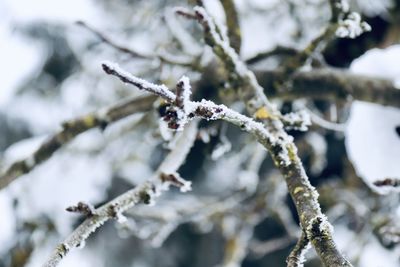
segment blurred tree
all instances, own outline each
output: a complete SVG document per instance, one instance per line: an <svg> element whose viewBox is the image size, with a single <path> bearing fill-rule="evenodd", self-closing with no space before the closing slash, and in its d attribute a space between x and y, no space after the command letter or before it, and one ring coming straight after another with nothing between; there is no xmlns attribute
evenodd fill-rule
<svg viewBox="0 0 400 267"><path fill-rule="evenodd" d="M29 8L18 1L4 4L6 12L3 42L13 44L3 50L7 68L0 72L6 76L18 78L13 84L6 83L0 100L0 168L0 266L304 266L342 266L400 266L399 157L400 97L398 60L400 60L399 1L294 0L148 1L120 1L83 1L53 4L39 1L31 13L21 11ZM39 16L40 3L49 10ZM115 224L102 224L115 219ZM19 62L18 52L25 58Z"/></svg>

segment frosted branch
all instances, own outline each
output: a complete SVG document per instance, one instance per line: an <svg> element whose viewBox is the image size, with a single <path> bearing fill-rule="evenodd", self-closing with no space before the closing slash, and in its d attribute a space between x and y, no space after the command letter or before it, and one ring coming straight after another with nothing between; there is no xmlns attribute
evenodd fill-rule
<svg viewBox="0 0 400 267"><path fill-rule="evenodd" d="M239 94L246 105L251 100L257 105L247 105L248 113L254 113L254 106L257 111L265 109L265 126L268 130L268 138L263 139L259 138L259 142L267 148L271 155L275 164L285 178L290 194L296 206L302 228L307 229L314 224L315 218L325 218L318 203L318 194L315 189L310 183L300 159L297 154L297 148L293 142L293 138L285 132L280 113L268 101L263 92L263 88L258 83L253 73L249 71L239 57L226 41L222 40L216 33L216 26L213 21L204 9L200 7L195 7L194 10L204 30L204 37L207 43L212 47L214 52L221 60L224 63L227 70L232 72L231 75L235 75L238 85ZM333 264L340 262L341 266L352 266L338 250L332 236L332 230L324 228L323 235L312 235L308 236L309 232L307 232L307 237L313 245L325 266L337 266Z"/></svg>
<svg viewBox="0 0 400 267"><path fill-rule="evenodd" d="M149 179L145 182L126 192L91 212L92 216L89 217L64 240L54 251L42 267L52 267L57 266L62 259L68 254L70 250L80 246L88 237L106 222L112 219L118 219L123 218L122 213L139 203L151 204L164 188L164 180L159 178L166 169L166 164L173 161L174 165L170 166L169 171L176 172L186 157L194 142L197 132L197 123L191 123L182 134L181 138L182 142L180 142L181 146L176 150L171 151L155 173L153 177ZM70 209L77 209L76 207Z"/></svg>
<svg viewBox="0 0 400 267"><path fill-rule="evenodd" d="M86 216L91 216L95 215L95 211L94 207L90 204L89 204L82 202L78 202L77 205L66 208L66 211L78 213L80 213Z"/></svg>
<svg viewBox="0 0 400 267"><path fill-rule="evenodd" d="M339 22L339 26L336 31L336 35L341 38L349 38L353 39L359 36L363 33L366 32L371 31L371 26L366 22L361 20L361 16L359 13L353 12L349 14L348 14L346 18L340 21Z"/></svg>

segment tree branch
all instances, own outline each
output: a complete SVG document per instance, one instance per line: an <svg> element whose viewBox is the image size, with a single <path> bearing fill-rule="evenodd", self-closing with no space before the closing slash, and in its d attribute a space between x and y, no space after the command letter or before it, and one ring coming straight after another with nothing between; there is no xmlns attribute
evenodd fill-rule
<svg viewBox="0 0 400 267"><path fill-rule="evenodd" d="M82 21L78 21L77 24L87 29L94 34L103 42L109 45L119 51L125 54L127 54L134 58L151 59L151 57L146 55L141 54L137 52L130 48L128 48L119 44L118 44L110 38L99 31L90 26L86 23Z"/></svg>
<svg viewBox="0 0 400 267"><path fill-rule="evenodd" d="M62 130L48 138L32 155L25 159L16 162L6 169L0 177L0 190L4 188L19 177L27 173L48 159L59 149L81 133L96 127L103 129L109 124L136 113L149 111L152 107L152 105L156 98L153 96L148 96L144 97L136 98L121 102L115 105L93 113L88 114L73 120L67 121L62 124Z"/></svg>
<svg viewBox="0 0 400 267"><path fill-rule="evenodd" d="M225 12L227 25L228 29L228 35L232 48L234 48L237 53L240 54L241 44L242 40L241 39L241 33L238 14L233 0L220 0Z"/></svg>
<svg viewBox="0 0 400 267"><path fill-rule="evenodd" d="M210 101L204 100L200 102L187 101L184 105L188 108L184 110L171 109L164 119L168 121L174 120L178 124L182 126L189 120L197 116L209 120L215 120L219 119L227 121L239 127L243 130L254 135L261 144L270 151L275 163L285 177L289 190L296 205L303 228L308 229L310 225L314 226L318 218L325 218L321 211L317 200L318 194L309 182L301 163L296 153L297 150L293 142L293 138L287 135L283 129L283 124L278 121L272 121L268 128L271 129L271 125L275 127L279 126L281 128L272 128L272 132L266 129L263 124L230 109L223 105L217 105ZM139 88L158 95L162 97L176 109L176 95L164 86L156 85L147 82L131 75L114 64L110 63L103 63L102 67L106 73L117 77L122 81L136 86ZM339 262L345 266L351 266L336 249L336 246L331 236L331 228L323 227L329 224L324 220L321 226L319 235L316 234L309 237L326 266L333 266ZM185 76L179 81L184 83L183 87L189 87L188 80Z"/></svg>
<svg viewBox="0 0 400 267"><path fill-rule="evenodd" d="M303 231L295 246L289 255L287 259L287 267L303 267L304 265L305 257L304 259L305 253L309 250L310 246L309 247L310 243L306 235Z"/></svg>
<svg viewBox="0 0 400 267"><path fill-rule="evenodd" d="M217 33L216 26L203 7L195 7L194 11L200 24L203 26L206 43L212 47L214 52L221 60L224 64L226 68L236 80L239 85L239 94L247 105L248 112L252 114L255 109L265 108L270 115L265 121L265 124L269 138L263 139L257 138L269 151L273 159L276 166L285 178L289 192L296 206L300 221L303 229L313 229L307 232L307 237L313 245L325 266L352 266L343 256L338 250L334 241L333 241L331 228L320 208L318 201L318 194L315 189L310 183L300 159L297 154L297 150L292 137L285 132L283 123L280 119L280 112L273 107L265 96L262 88L258 83L253 73L240 61L238 56L233 49L229 47L229 43L219 37ZM252 105L248 105L252 99ZM311 231L317 229L320 231Z"/></svg>
<svg viewBox="0 0 400 267"><path fill-rule="evenodd" d="M62 259L73 249L83 244L88 237L102 225L111 219L118 219L123 218L122 213L141 202L147 204L151 203L160 192L165 181L161 179L162 174L176 172L184 161L194 142L197 134L197 123L191 123L180 136L176 148L169 153L152 178L117 197L93 211L92 214L67 237L64 242L57 246L46 262L43 267L56 267ZM190 186L190 182L184 181L187 184L180 185L181 188Z"/></svg>
<svg viewBox="0 0 400 267"><path fill-rule="evenodd" d="M400 108L400 90L394 86L393 81L381 78L354 74L345 70L330 68L324 68L307 71L297 71L292 76L292 84L290 88L279 89L275 87L276 82L283 78L283 72L278 70L272 71L257 71L256 76L261 85L265 88L269 88L267 92L270 97L277 97L287 99L309 98L316 99L320 99L336 101L346 101L350 99L375 103L383 105L396 107Z"/></svg>
<svg viewBox="0 0 400 267"><path fill-rule="evenodd" d="M249 58L244 61L248 64L254 64L259 62L269 57L274 56L294 56L300 52L296 49L291 47L281 46L277 46L272 50L261 52L254 56Z"/></svg>

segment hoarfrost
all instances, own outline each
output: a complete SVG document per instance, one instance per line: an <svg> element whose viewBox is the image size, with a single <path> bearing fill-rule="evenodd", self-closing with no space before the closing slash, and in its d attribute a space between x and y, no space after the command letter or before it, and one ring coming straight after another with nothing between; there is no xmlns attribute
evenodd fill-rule
<svg viewBox="0 0 400 267"><path fill-rule="evenodd" d="M339 22L340 25L336 31L336 35L341 38L351 38L353 39L359 36L363 33L366 32L371 31L371 26L366 22L361 20L361 17L359 13L353 12L347 16L347 18Z"/></svg>
<svg viewBox="0 0 400 267"><path fill-rule="evenodd" d="M175 95L164 85L159 85L152 83L140 78L134 76L130 73L126 71L119 67L119 65L115 63L107 61L102 61L102 65L106 72L115 72L119 74L118 77L123 76L124 78L123 82L129 82L136 85L139 89L144 89L154 94L162 97L171 101L175 99Z"/></svg>
<svg viewBox="0 0 400 267"><path fill-rule="evenodd" d="M289 130L307 131L309 126L311 125L311 118L309 113L305 110L300 110L300 111L288 113L282 116L285 122L285 128Z"/></svg>

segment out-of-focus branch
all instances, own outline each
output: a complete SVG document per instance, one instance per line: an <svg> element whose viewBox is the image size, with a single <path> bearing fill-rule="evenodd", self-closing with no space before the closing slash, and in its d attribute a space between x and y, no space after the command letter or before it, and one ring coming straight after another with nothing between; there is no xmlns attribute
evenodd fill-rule
<svg viewBox="0 0 400 267"><path fill-rule="evenodd" d="M337 29L337 24L330 24L321 35L318 36L309 43L306 48L305 48L293 57L287 59L284 63L284 70L286 77L292 74L299 68L315 53L322 50L325 46L332 38L334 36Z"/></svg>
<svg viewBox="0 0 400 267"><path fill-rule="evenodd" d="M282 70L256 70L254 72L258 81L263 88L266 88L265 93L271 98L279 98L285 100L293 100L301 98L306 98L318 100L341 101L357 100L362 101L400 108L400 90L395 86L393 81L382 78L351 73L350 71L343 69L329 68L314 69L307 71L297 71L293 73L291 79L292 81L290 87L277 87L276 84L283 79L284 74ZM214 66L210 65L206 70L202 78L198 84L202 88L217 87L220 83L220 79Z"/></svg>
<svg viewBox="0 0 400 267"><path fill-rule="evenodd" d="M346 0L329 0L329 3L331 11L331 18L329 24L323 32L318 36L311 41L303 50L298 53L293 57L286 60L283 66L286 78L295 72L299 68L306 63L306 62L314 53L318 53L322 51L327 44L332 40L341 24L340 19L345 16L349 8Z"/></svg>
<svg viewBox="0 0 400 267"><path fill-rule="evenodd" d="M199 47L195 46L188 38L184 38L184 40L178 40L186 49L186 53L189 49L189 42L192 46L191 48L193 51L189 51L195 54L189 57L184 59L176 57L175 58L165 52L161 52L157 54L151 55L145 55L138 52L133 49L117 43L111 38L107 36L103 33L93 27L82 21L78 21L77 24L87 29L97 36L101 41L122 53L129 55L134 58L138 58L150 60L159 59L161 62L173 65L177 65L185 67L190 68L197 71L201 71L201 67L199 61ZM176 37L182 37L182 31L175 28L176 31L180 31L180 36ZM167 17L171 20L173 18ZM175 24L174 27L178 27Z"/></svg>
<svg viewBox="0 0 400 267"><path fill-rule="evenodd" d="M81 26L87 29L91 32L95 34L101 41L109 45L119 51L125 54L127 54L135 58L149 59L152 57L145 55L144 55L130 48L128 48L122 45L118 44L113 40L98 30L90 26L86 23L82 21L77 21L76 23Z"/></svg>
<svg viewBox="0 0 400 267"><path fill-rule="evenodd" d="M290 88L276 88L275 85L283 76L283 72L278 70L274 71L256 71L256 76L261 85L265 88L269 88L267 92L270 97L277 97L290 100L291 99L305 98L320 99L336 101L346 101L350 99L369 102L396 107L400 108L400 90L395 87L393 81L381 78L354 74L348 71L331 68L324 68L307 71L297 71L292 76L292 83Z"/></svg>
<svg viewBox="0 0 400 267"><path fill-rule="evenodd" d="M242 39L241 41L241 33L238 14L233 0L220 0L224 9L226 16L226 21L228 29L228 35L231 46L232 46L239 55L240 53Z"/></svg>
<svg viewBox="0 0 400 267"><path fill-rule="evenodd" d="M57 266L62 259L73 249L80 246L90 235L106 222L112 219L124 220L122 213L139 203L149 204L153 202L155 197L159 194L164 184L169 182L160 178L164 174L170 174L176 172L184 161L194 142L197 134L197 123L194 122L188 125L181 135L178 141L179 146L170 152L159 167L152 178L117 197L109 202L94 210L90 216L80 225L55 249L46 262L42 267L52 267ZM181 191L185 187L190 187L190 182L182 180Z"/></svg>
<svg viewBox="0 0 400 267"><path fill-rule="evenodd" d="M147 97L134 98L96 112L88 114L76 119L64 122L62 125L62 130L48 138L32 155L25 159L15 162L0 175L0 189L2 189L22 175L28 173L37 166L45 161L49 158L59 149L81 133L96 127L103 129L109 124L136 113L149 111L152 107L152 105L156 98L153 96L145 96Z"/></svg>
<svg viewBox="0 0 400 267"><path fill-rule="evenodd" d="M282 46L278 46L272 50L266 51L267 52L262 52L250 58L246 59L246 63L249 64L254 64L259 62L269 57L274 56L292 56L296 55L299 51L297 49L289 47Z"/></svg>
<svg viewBox="0 0 400 267"><path fill-rule="evenodd" d="M310 247L310 243L306 235L303 231L298 241L293 249L289 255L287 259L287 267L303 267L304 265L305 257L304 257L306 252L307 252Z"/></svg>
<svg viewBox="0 0 400 267"><path fill-rule="evenodd" d="M268 133L272 135L272 139L268 138L259 140L269 151L273 159L275 164L285 178L291 196L296 206L302 228L306 231L307 237L313 245L325 266L352 266L338 250L333 240L331 227L325 216L321 210L318 201L318 194L315 189L310 183L300 160L297 154L297 148L293 142L293 138L286 133L278 111L271 105L265 96L262 88L258 83L253 73L239 60L238 56L225 40L221 39L217 33L216 26L204 8L199 7L195 7L194 11L200 24L203 26L206 43L212 47L214 52L221 60L224 64L226 68L237 81L239 92L246 104L250 113L255 109L265 108L270 115L265 120L265 125ZM253 100L253 104L249 105L250 100Z"/></svg>
<svg viewBox="0 0 400 267"><path fill-rule="evenodd" d="M375 183L373 184L379 187L391 187L395 188L400 187L400 179L398 178L388 178L381 180L373 182Z"/></svg>

